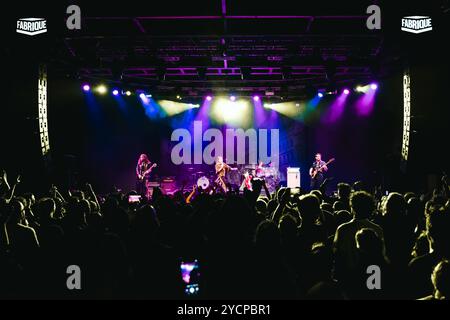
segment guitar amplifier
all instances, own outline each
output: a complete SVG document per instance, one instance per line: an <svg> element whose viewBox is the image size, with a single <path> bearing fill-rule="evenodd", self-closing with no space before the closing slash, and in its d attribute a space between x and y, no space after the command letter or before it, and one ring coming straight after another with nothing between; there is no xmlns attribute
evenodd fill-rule
<svg viewBox="0 0 450 320"><path fill-rule="evenodd" d="M164 194L173 194L177 189L177 185L176 181L174 177L166 177L162 179L160 184L161 186L161 188Z"/></svg>
<svg viewBox="0 0 450 320"><path fill-rule="evenodd" d="M294 168L288 167L287 170L287 187L290 188L299 188L300 186L300 168Z"/></svg>
<svg viewBox="0 0 450 320"><path fill-rule="evenodd" d="M147 191L147 198L151 199L153 192L153 188L158 187L160 187L160 183L158 182L153 181L149 181L146 183Z"/></svg>

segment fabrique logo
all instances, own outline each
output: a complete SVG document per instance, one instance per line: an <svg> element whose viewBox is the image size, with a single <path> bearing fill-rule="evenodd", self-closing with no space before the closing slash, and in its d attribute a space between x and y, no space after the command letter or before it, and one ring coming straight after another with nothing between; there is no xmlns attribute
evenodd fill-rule
<svg viewBox="0 0 450 320"><path fill-rule="evenodd" d="M401 30L407 32L414 33L416 34L425 32L433 30L432 29L432 27L431 18L427 16L410 16L402 18L402 23Z"/></svg>
<svg viewBox="0 0 450 320"><path fill-rule="evenodd" d="M19 33L28 35L32 36L40 34L47 32L46 20L43 18L22 18L17 21L17 23L16 32Z"/></svg>

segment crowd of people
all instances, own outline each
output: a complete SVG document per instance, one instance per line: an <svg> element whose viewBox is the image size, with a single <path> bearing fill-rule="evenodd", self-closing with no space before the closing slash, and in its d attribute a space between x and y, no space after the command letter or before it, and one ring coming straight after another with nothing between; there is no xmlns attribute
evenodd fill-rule
<svg viewBox="0 0 450 320"><path fill-rule="evenodd" d="M123 299L180 299L192 297L203 299L417 299L436 300L450 298L450 234L449 189L445 176L440 187L426 194L392 192L383 196L366 188L363 183L339 183L332 197L323 190L297 191L281 187L273 194L261 195L264 181L255 181L252 190L245 190L243 194L207 194L196 188L166 196L156 187L150 200L128 201L135 192L124 193L117 190L105 195L96 194L89 183L81 190L59 190L53 185L47 194L38 195L20 189L20 176L10 185L5 171L0 178L0 298ZM180 267L181 262L197 260L199 266L198 295L187 297ZM74 265L81 271L81 289L70 290L67 285L68 267ZM379 272L376 288L369 284L374 265Z"/></svg>

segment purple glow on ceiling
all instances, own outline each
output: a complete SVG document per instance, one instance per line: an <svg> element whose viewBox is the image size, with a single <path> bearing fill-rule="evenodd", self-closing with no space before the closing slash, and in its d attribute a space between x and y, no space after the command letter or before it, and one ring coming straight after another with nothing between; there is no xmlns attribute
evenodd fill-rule
<svg viewBox="0 0 450 320"><path fill-rule="evenodd" d="M337 121L342 117L345 107L346 102L348 95L343 92L342 92L331 105L323 117L323 122L328 123L333 123Z"/></svg>
<svg viewBox="0 0 450 320"><path fill-rule="evenodd" d="M356 102L356 106L357 112L358 115L364 117L369 116L373 111L375 101L376 91L377 90L369 90L369 91L362 95L361 96Z"/></svg>

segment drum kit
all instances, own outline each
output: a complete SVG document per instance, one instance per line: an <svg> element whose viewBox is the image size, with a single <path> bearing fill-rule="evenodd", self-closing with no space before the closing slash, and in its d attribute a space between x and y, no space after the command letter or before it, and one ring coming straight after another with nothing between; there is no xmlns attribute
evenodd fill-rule
<svg viewBox="0 0 450 320"><path fill-rule="evenodd" d="M267 167L259 167L255 168L255 173L254 175L255 179L264 180L268 190L271 193L276 191L276 189L279 185L280 181L280 177L279 172L276 167L269 166Z"/></svg>
<svg viewBox="0 0 450 320"><path fill-rule="evenodd" d="M201 171L195 171L195 167L190 167L186 169L189 173L189 181L190 181L192 185L196 185L197 187L202 189L205 190L212 186L213 179L213 172L211 172L207 174L205 172Z"/></svg>
<svg viewBox="0 0 450 320"><path fill-rule="evenodd" d="M237 188L241 185L244 180L244 174L247 173L253 176L254 179L265 180L269 192L274 192L279 184L280 180L278 170L274 167L267 167L259 168L255 165L237 165L238 171L229 171L226 176L227 183ZM187 172L190 172L190 179L193 184L204 190L211 189L215 189L216 174L213 170L208 173L201 171L194 172L194 167L189 167Z"/></svg>

